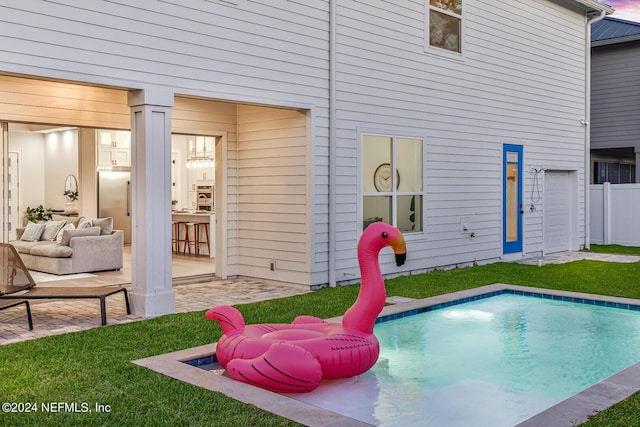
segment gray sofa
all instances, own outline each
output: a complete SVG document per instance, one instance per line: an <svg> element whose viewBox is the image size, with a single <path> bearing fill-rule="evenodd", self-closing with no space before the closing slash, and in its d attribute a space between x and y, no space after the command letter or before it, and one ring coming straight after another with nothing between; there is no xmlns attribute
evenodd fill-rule
<svg viewBox="0 0 640 427"><path fill-rule="evenodd" d="M20 238L26 229L17 227L16 232L17 240L9 242L17 249L25 265L29 269L59 275L122 269L123 263L124 234L122 230L105 230L98 227L92 227L85 230L77 230L65 231L61 242L48 240L25 241Z"/></svg>

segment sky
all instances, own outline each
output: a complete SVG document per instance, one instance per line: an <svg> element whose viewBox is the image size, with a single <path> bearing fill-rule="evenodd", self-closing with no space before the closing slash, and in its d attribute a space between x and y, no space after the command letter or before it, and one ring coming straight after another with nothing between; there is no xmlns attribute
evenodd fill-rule
<svg viewBox="0 0 640 427"><path fill-rule="evenodd" d="M600 0L600 2L608 5L615 9L614 15L609 15L616 18L618 18L636 22L640 22L640 0Z"/></svg>

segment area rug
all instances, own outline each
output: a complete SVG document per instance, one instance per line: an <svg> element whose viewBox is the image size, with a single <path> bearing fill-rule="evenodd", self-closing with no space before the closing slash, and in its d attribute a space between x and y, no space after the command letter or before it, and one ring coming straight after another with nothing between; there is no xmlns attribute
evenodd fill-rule
<svg viewBox="0 0 640 427"><path fill-rule="evenodd" d="M85 278L96 277L96 275L87 273L82 273L63 275L57 275L41 272L29 270L32 277L36 283L40 283L44 282L65 280Z"/></svg>

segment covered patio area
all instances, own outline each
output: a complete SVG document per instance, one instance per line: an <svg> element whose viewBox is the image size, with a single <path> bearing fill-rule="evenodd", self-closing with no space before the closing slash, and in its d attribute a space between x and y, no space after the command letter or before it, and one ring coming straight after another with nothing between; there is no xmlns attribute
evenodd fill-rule
<svg viewBox="0 0 640 427"><path fill-rule="evenodd" d="M100 327L100 306L97 300L47 300L31 302L34 329L30 331L27 324L24 307L17 307L2 311L2 322L0 322L0 345ZM288 283L243 277L224 280L214 278L204 282L184 284L174 284L173 291L176 296L176 313L204 310L217 305L235 305L285 297L310 292L308 287ZM144 320L143 318L134 314L127 315L125 305L121 296L108 297L107 310L108 325L112 325ZM118 272L107 272L97 276L96 278L76 279L58 282L68 286L73 280L86 286L110 284ZM44 282L37 285L44 286L55 282Z"/></svg>

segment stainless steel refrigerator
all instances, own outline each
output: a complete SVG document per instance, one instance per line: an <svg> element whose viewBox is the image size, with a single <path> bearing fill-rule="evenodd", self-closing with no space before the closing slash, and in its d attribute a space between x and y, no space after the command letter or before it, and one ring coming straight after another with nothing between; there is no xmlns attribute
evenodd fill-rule
<svg viewBox="0 0 640 427"><path fill-rule="evenodd" d="M130 171L104 171L98 173L98 215L100 218L109 217L113 217L113 228L123 230L124 234L124 243L127 244L131 243L131 175Z"/></svg>

